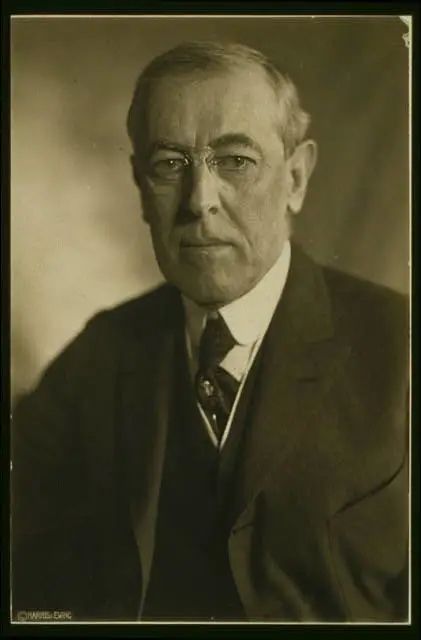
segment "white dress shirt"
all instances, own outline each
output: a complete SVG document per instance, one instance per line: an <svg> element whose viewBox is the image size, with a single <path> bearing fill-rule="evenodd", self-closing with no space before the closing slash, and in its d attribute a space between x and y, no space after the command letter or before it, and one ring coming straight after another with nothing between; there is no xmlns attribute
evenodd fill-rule
<svg viewBox="0 0 421 640"><path fill-rule="evenodd" d="M240 383L223 435L219 443L199 402L198 407L209 435L214 445L220 449L224 446L229 434L235 413L246 379L271 320L284 288L289 269L291 254L290 244L287 240L279 257L272 267L254 287L244 295L230 303L218 309L236 342L236 344L226 356L220 365ZM194 381L197 372L200 341L206 323L208 311L191 300L183 296L186 320L186 340L189 363L190 373Z"/></svg>

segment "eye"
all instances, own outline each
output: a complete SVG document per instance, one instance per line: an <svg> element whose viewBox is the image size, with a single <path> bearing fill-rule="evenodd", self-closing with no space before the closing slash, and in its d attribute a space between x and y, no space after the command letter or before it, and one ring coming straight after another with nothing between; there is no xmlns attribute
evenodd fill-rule
<svg viewBox="0 0 421 640"><path fill-rule="evenodd" d="M168 178L172 177L176 177L181 174L188 165L188 158L162 158L164 159L155 160L151 164L152 173L158 177Z"/></svg>
<svg viewBox="0 0 421 640"><path fill-rule="evenodd" d="M256 165L256 161L252 158L246 156L238 155L227 155L225 156L218 156L213 159L213 164L215 164L220 171L239 172L246 171Z"/></svg>

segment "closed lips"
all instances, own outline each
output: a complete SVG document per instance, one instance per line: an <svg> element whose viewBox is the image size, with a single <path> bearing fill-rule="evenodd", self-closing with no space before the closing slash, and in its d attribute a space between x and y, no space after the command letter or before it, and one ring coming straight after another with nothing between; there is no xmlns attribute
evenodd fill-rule
<svg viewBox="0 0 421 640"><path fill-rule="evenodd" d="M182 247L194 247L203 248L217 246L222 246L230 244L229 242L220 240L212 239L213 240L196 241L198 240L186 241L182 241L181 244Z"/></svg>

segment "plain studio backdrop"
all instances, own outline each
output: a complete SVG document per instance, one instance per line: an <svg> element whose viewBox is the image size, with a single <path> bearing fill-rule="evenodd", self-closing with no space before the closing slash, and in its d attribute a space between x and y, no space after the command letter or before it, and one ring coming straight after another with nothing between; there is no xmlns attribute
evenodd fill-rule
<svg viewBox="0 0 421 640"><path fill-rule="evenodd" d="M304 108L313 116L310 134L319 143L319 161L309 187L304 208L296 223L295 236L317 260L406 293L409 288L409 171L408 152L409 50L406 43L407 25L397 17L254 18L118 17L16 18L12 19L12 168L11 172L12 298L12 393L14 397L32 386L45 366L81 328L91 314L152 288L162 279L154 259L148 230L142 220L138 195L132 180L129 160L130 148L124 121L137 77L143 66L156 55L187 39L212 39L240 42L262 50L280 64L297 84Z"/></svg>

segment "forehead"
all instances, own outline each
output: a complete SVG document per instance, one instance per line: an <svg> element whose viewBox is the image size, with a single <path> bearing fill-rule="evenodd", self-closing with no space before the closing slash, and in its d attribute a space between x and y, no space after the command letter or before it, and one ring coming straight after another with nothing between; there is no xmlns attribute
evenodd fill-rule
<svg viewBox="0 0 421 640"><path fill-rule="evenodd" d="M247 66L227 71L207 70L176 74L170 77L163 77L155 82L150 90L146 120L147 142L152 143L160 138L191 146L208 145L212 140L231 133L244 133L261 144L267 144L272 139L282 117L282 108L277 101L275 92L263 70L255 66Z"/></svg>

